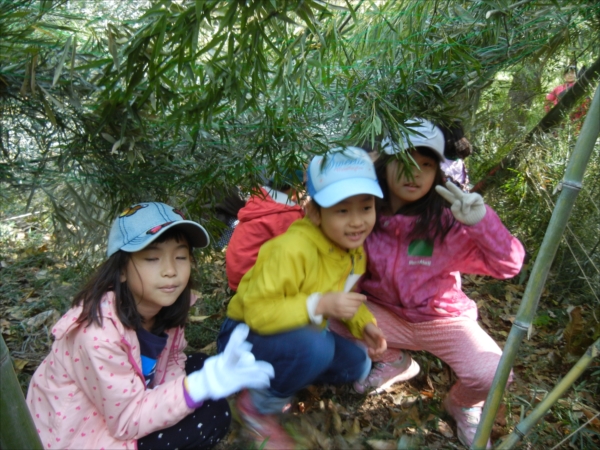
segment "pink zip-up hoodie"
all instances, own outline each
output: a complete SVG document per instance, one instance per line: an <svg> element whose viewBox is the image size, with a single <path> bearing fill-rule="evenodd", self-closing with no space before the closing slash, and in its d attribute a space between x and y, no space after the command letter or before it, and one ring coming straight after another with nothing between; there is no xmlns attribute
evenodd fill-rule
<svg viewBox="0 0 600 450"><path fill-rule="evenodd" d="M116 315L114 292L107 292L101 302L102 327L92 323L89 327L76 322L82 311L81 307L72 308L58 321L52 331L55 338L50 354L45 358L32 377L27 396L27 403L44 447L50 449L137 449L137 439L176 423L195 410L189 408L184 397L183 385L186 356L183 351L187 344L183 328L167 329L168 340L165 348L158 358L153 389L146 389L141 367L139 342L135 331L125 328Z"/></svg>
<svg viewBox="0 0 600 450"><path fill-rule="evenodd" d="M378 225L368 237L365 244L368 264L367 272L361 281L359 288L368 296L369 300L382 305L403 319L413 323L464 316L477 319L477 305L461 290L461 273L487 275L500 279L510 278L518 274L522 266L525 253L522 245L504 226L495 212L486 204L486 215L479 223L469 226L456 222L442 243L429 244L423 241L414 240L410 241L406 238L418 217L401 215L381 216L378 220ZM451 211L447 208L446 213L451 217Z"/></svg>

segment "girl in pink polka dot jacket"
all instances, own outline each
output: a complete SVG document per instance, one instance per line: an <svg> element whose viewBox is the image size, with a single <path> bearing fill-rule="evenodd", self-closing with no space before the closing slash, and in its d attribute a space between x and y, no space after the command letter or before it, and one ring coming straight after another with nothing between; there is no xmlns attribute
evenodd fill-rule
<svg viewBox="0 0 600 450"><path fill-rule="evenodd" d="M106 261L101 265L86 286L76 295L71 308L58 322L52 330L55 339L50 353L36 370L28 390L27 403L45 448L110 449L213 448L227 432L230 422L230 411L225 397L244 388L266 388L274 374L271 364L255 360L246 339L248 327L238 327L224 352L210 358L203 354L185 355L184 327L190 306L196 299L191 292L192 248L206 247L209 242L208 234L198 223L185 220L181 212L163 203L148 202L131 206L116 219L110 231Z"/></svg>

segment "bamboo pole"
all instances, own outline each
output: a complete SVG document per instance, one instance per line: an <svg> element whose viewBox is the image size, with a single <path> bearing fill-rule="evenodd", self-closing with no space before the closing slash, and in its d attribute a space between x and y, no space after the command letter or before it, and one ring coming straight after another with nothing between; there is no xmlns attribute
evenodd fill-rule
<svg viewBox="0 0 600 450"><path fill-rule="evenodd" d="M509 435L502 442L497 448L497 450L511 450L520 440L526 436L551 407L577 379L582 374L592 361L600 352L600 338L595 343L590 346L585 353L576 364L545 398L535 407L525 419L516 426L514 431Z"/></svg>
<svg viewBox="0 0 600 450"><path fill-rule="evenodd" d="M2 336L0 334L0 412L1 416L0 423L0 449L5 450L20 450L25 449L38 450L42 450L43 446L41 442L28 408L19 383L15 374L10 357L9 351Z"/></svg>
<svg viewBox="0 0 600 450"><path fill-rule="evenodd" d="M558 199L534 265L522 300L516 317L506 342L493 382L491 389L486 400L481 419L471 449L485 449L493 424L494 419L498 410L510 372L516 358L520 343L531 326L542 291L573 206L580 189L584 173L600 131L600 89L597 88L593 99L563 178L561 194Z"/></svg>

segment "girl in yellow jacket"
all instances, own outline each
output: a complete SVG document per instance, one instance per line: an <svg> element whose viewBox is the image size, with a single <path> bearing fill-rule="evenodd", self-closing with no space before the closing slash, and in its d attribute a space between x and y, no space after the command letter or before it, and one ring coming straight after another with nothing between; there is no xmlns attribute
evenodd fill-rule
<svg viewBox="0 0 600 450"><path fill-rule="evenodd" d="M386 350L386 342L372 315L363 304L365 296L349 291L366 269L366 258L362 245L375 224L375 197L382 197L371 159L363 149L352 147L333 150L326 155L314 157L308 168L308 190L311 200L307 206L307 217L293 223L284 234L265 243L260 249L256 263L241 280L237 293L231 301L218 340L219 349L224 348L238 323L246 323L250 329L248 340L253 345L252 352L257 360L265 360L273 365L276 372L269 389L252 389L244 391L237 400L237 409L253 440L262 448L285 449L294 447L294 442L284 431L277 418L297 391L311 384L342 384L364 379L372 366L370 356L376 356ZM364 340L367 349L339 336L326 328L327 317L343 320L354 337Z"/></svg>

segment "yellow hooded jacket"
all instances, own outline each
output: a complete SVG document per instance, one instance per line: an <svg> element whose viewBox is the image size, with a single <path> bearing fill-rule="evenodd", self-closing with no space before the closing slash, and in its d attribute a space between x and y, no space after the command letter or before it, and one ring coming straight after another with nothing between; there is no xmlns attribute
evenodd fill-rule
<svg viewBox="0 0 600 450"><path fill-rule="evenodd" d="M227 316L234 320L244 322L256 333L267 335L279 333L306 326L311 323L307 308L307 299L311 294L343 291L346 280L350 274L362 275L366 269L366 255L362 247L348 251L340 248L327 238L307 217L293 223L285 233L265 243L260 249L256 263L244 276L239 285L237 293L232 299L228 307ZM357 338L362 338L362 329L368 324L377 322L363 303L352 319L345 322L350 332ZM325 320L320 324L324 328L326 324Z"/></svg>

